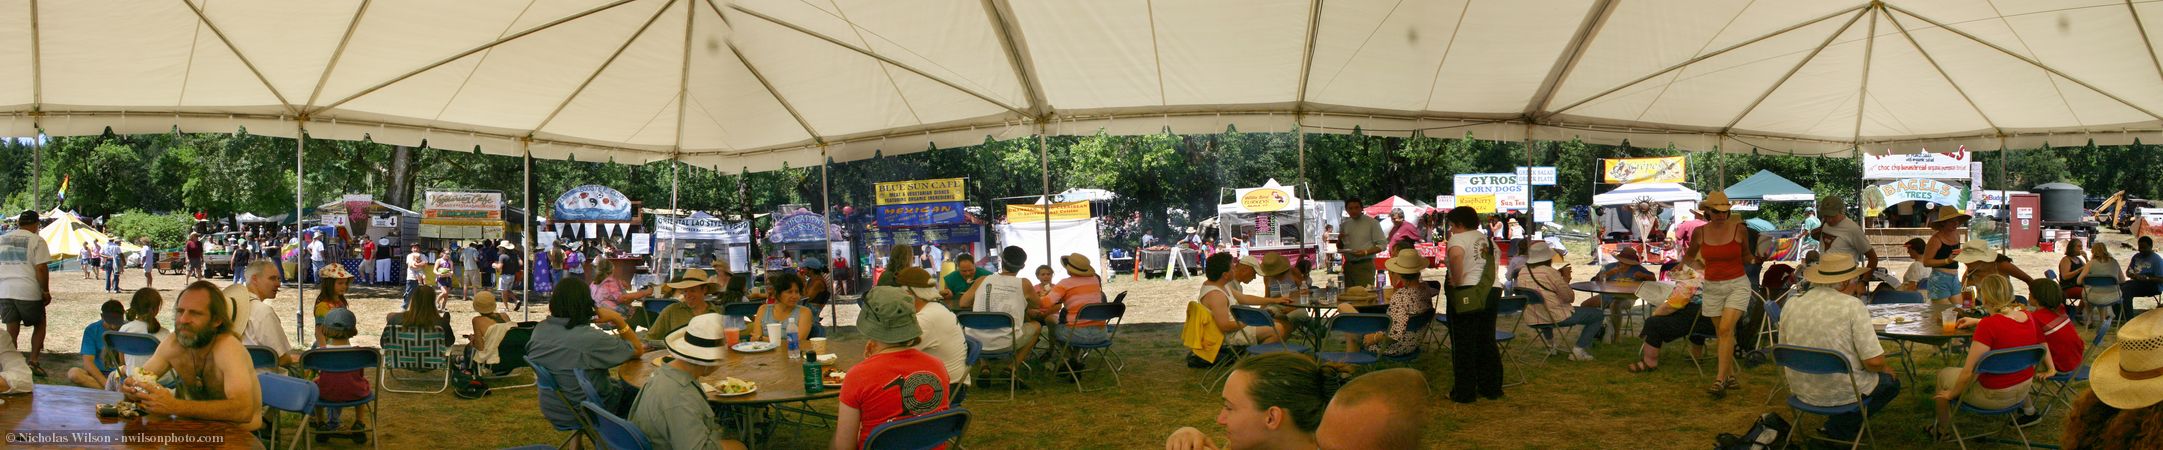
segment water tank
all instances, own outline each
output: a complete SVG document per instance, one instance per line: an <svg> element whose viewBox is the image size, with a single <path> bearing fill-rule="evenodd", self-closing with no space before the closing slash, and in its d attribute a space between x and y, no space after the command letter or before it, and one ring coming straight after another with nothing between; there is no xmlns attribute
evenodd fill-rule
<svg viewBox="0 0 2163 450"><path fill-rule="evenodd" d="M2083 204L2085 197L2083 189L2078 186L2067 183L2049 183L2032 187L2031 190L2039 194L2041 198L2040 219L2045 222L2078 222L2085 219Z"/></svg>

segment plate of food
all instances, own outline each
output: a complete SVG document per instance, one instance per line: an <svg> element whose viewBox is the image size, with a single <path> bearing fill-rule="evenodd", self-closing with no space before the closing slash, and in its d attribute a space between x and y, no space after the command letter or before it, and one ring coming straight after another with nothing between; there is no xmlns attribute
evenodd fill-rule
<svg viewBox="0 0 2163 450"><path fill-rule="evenodd" d="M733 377L729 377L718 381L700 384L703 389L711 393L724 397L733 397L751 394L758 390L757 383Z"/></svg>
<svg viewBox="0 0 2163 450"><path fill-rule="evenodd" d="M833 371L826 374L822 379L822 384L827 387L837 387L842 386L846 373L842 371Z"/></svg>
<svg viewBox="0 0 2163 450"><path fill-rule="evenodd" d="M757 353L775 350L778 346L770 342L762 341L748 341L741 342L730 348L734 351L748 353Z"/></svg>

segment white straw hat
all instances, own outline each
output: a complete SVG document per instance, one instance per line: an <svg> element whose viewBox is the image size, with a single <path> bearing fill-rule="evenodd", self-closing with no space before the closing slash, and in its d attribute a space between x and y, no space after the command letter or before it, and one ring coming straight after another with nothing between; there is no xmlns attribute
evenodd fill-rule
<svg viewBox="0 0 2163 450"><path fill-rule="evenodd" d="M2106 349L2093 360L2090 376L2091 388L2100 400L2114 408L2129 410L2146 408L2163 400L2163 315L2152 310L2126 322L2117 334L2117 343Z"/></svg>

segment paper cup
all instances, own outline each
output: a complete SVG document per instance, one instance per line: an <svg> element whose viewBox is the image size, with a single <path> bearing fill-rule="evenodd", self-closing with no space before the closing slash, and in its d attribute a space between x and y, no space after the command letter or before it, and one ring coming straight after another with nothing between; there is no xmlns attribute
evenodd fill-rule
<svg viewBox="0 0 2163 450"><path fill-rule="evenodd" d="M769 342L777 346L783 345L782 324L765 324L765 336Z"/></svg>
<svg viewBox="0 0 2163 450"><path fill-rule="evenodd" d="M823 337L815 337L809 339L809 349L815 354L823 355L827 353L827 339Z"/></svg>

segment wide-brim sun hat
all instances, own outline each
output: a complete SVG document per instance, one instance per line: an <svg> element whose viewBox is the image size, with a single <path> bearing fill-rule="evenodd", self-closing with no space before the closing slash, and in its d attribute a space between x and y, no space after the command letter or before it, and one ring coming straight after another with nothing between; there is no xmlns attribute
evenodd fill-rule
<svg viewBox="0 0 2163 450"><path fill-rule="evenodd" d="M1061 258L1062 263L1066 268L1069 274L1073 276L1094 276L1095 274L1087 257L1079 253L1073 253Z"/></svg>
<svg viewBox="0 0 2163 450"><path fill-rule="evenodd" d="M1701 210L1709 212L1729 212L1732 208L1732 204L1727 196L1724 192L1716 191L1706 197L1705 199L1699 206Z"/></svg>
<svg viewBox="0 0 2163 450"><path fill-rule="evenodd" d="M1556 255L1554 248L1544 241L1535 241L1527 246L1525 255L1528 262L1552 262Z"/></svg>
<svg viewBox="0 0 2163 450"><path fill-rule="evenodd" d="M1810 266L1802 271L1802 279L1814 283L1824 283L1828 284L1844 282L1859 276L1862 272L1853 255L1845 252L1832 252L1821 255L1818 263Z"/></svg>
<svg viewBox="0 0 2163 450"><path fill-rule="evenodd" d="M705 270L695 268L685 269L684 273L668 283L664 285L671 289L686 289L702 285L717 285L716 281L711 279Z"/></svg>
<svg viewBox="0 0 2163 450"><path fill-rule="evenodd" d="M1262 258L1256 272L1266 277L1271 277L1278 276L1291 269L1291 265L1288 259L1282 255L1271 253Z"/></svg>
<svg viewBox="0 0 2163 450"><path fill-rule="evenodd" d="M1616 253L1615 258L1620 262L1631 265L1641 265L1641 260L1635 247L1624 247Z"/></svg>
<svg viewBox="0 0 2163 450"><path fill-rule="evenodd" d="M714 366L719 364L722 356L724 322L722 316L717 314L702 314L692 318L685 327L669 334L665 340L665 345L673 356L688 363L704 366Z"/></svg>
<svg viewBox="0 0 2163 450"><path fill-rule="evenodd" d="M1387 270L1393 273L1404 275L1417 275L1427 267L1428 260L1419 255L1417 251L1410 249L1398 250L1396 255L1388 259L1384 264Z"/></svg>
<svg viewBox="0 0 2163 450"><path fill-rule="evenodd" d="M507 240L499 242L498 247L505 250L515 250L518 248L516 244Z"/></svg>
<svg viewBox="0 0 2163 450"><path fill-rule="evenodd" d="M1947 221L1958 221L1965 222L1973 217L1962 212L1956 208L1948 206L1942 206L1937 208L1937 212L1929 223L1934 224Z"/></svg>
<svg viewBox="0 0 2163 450"><path fill-rule="evenodd" d="M319 270L318 278L326 278L349 279L354 277L340 264L326 264L323 268Z"/></svg>
<svg viewBox="0 0 2163 450"><path fill-rule="evenodd" d="M1999 252L1983 240L1972 239L1963 243L1957 255L1953 257L1954 262L1965 263L1972 263L1996 261L1999 256Z"/></svg>
<svg viewBox="0 0 2163 450"><path fill-rule="evenodd" d="M495 295L490 291L483 290L474 294L472 300L474 310L478 314L492 314L497 312L496 301Z"/></svg>
<svg viewBox="0 0 2163 450"><path fill-rule="evenodd" d="M1376 294L1371 291L1367 286L1354 286L1345 288L1337 297L1338 301L1371 301L1377 298Z"/></svg>
<svg viewBox="0 0 2163 450"><path fill-rule="evenodd" d="M2163 314L2152 310L2127 321L2117 332L2117 342L2099 354L2091 364L2090 387L2096 396L2107 405L2122 410L2134 410L2149 407L2163 401Z"/></svg>

